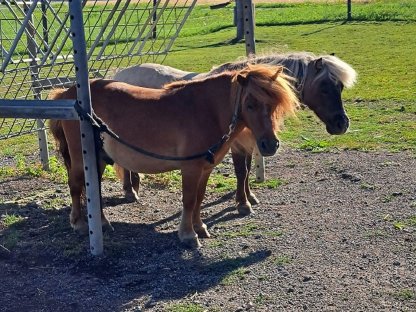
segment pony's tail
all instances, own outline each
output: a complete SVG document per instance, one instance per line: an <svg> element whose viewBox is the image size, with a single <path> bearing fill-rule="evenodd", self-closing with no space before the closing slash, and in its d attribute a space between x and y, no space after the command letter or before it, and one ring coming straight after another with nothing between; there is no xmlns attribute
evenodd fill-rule
<svg viewBox="0 0 416 312"><path fill-rule="evenodd" d="M62 120L49 120L49 128L54 138L56 143L57 149L61 155L64 161L65 166L69 172L71 164L70 156L68 146L65 135L62 125ZM48 94L48 99L56 99L63 98L64 89L54 89Z"/></svg>
<svg viewBox="0 0 416 312"><path fill-rule="evenodd" d="M49 123L50 132L51 132L55 140L57 148L64 161L65 166L68 171L70 170L71 164L70 156L68 146L64 132L62 126L62 121L60 120L50 120Z"/></svg>

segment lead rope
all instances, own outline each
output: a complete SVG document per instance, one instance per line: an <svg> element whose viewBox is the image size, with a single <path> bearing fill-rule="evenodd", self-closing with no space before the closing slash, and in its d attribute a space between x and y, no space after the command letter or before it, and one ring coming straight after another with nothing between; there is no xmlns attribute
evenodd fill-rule
<svg viewBox="0 0 416 312"><path fill-rule="evenodd" d="M228 133L223 135L219 142L212 146L205 152L185 157L167 156L154 153L133 145L125 141L121 138L112 130L93 112L89 115L77 102L74 107L80 117L84 118L90 122L93 127L100 135L104 132L121 144L137 152L150 157L163 160L176 161L183 161L192 160L205 157L205 158L209 163L214 164L214 158L215 154L230 138L236 127L238 119L239 102L241 98L241 87L237 82L237 89L235 101L235 107ZM99 146L103 147L103 140L101 136Z"/></svg>

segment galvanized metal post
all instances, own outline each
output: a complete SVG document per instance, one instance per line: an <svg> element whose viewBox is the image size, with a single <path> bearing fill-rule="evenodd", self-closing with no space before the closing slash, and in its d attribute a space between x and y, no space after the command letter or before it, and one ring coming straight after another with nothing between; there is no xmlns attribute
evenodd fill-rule
<svg viewBox="0 0 416 312"><path fill-rule="evenodd" d="M26 27L27 31L27 46L29 54L30 60L30 69L32 84L32 89L35 100L41 100L40 88L38 84L39 76L39 72L38 65L36 60L37 56L37 48L35 40L36 29L34 28L33 23L32 13L28 13L29 9L28 5L24 2L23 9L26 14L31 14L28 17L28 23ZM47 137L46 128L43 120L39 119L38 118L37 123L38 132L37 130L38 138L38 142L40 154L40 159L44 170L49 170L49 154L47 142Z"/></svg>
<svg viewBox="0 0 416 312"><path fill-rule="evenodd" d="M30 74L32 81L32 86L33 96L36 101L41 99L40 89L38 88L39 72L38 64L36 60L37 55L37 51L35 39L36 30L33 25L33 20L31 12L28 18L29 22L26 26L27 32L27 48L29 53L30 63ZM48 141L48 137L46 133L46 129L44 121L39 118L36 123L38 130L38 139L40 159L42 166L44 170L49 170L49 160ZM26 14L29 14L29 7L25 2L23 5L23 9Z"/></svg>
<svg viewBox="0 0 416 312"><path fill-rule="evenodd" d="M235 40L238 41L242 40L244 37L244 30L243 5L243 1L241 0L237 0L235 4L234 11L234 24L236 27L236 36Z"/></svg>
<svg viewBox="0 0 416 312"><path fill-rule="evenodd" d="M103 241L101 219L101 198L95 147L93 130L91 124L87 121L80 118L81 139L83 156L85 179L86 197L88 217L90 244L90 250L93 255L100 255L103 251ZM74 59L77 85L77 99L78 103L87 113L91 113L91 100L88 71L85 36L83 25L82 6L81 0L69 0L69 7L71 27L70 31L73 42L74 54Z"/></svg>
<svg viewBox="0 0 416 312"><path fill-rule="evenodd" d="M244 32L246 47L246 52L247 56L254 55L256 51L255 50L255 42L254 29L255 25L254 12L254 5L251 0L240 0L243 4L243 14L244 28ZM265 167L264 160L256 146L254 153L254 157L256 172L256 182L263 182L265 179Z"/></svg>
<svg viewBox="0 0 416 312"><path fill-rule="evenodd" d="M246 47L246 52L247 56L252 55L250 54L255 54L255 42L254 29L255 25L254 18L254 6L252 2L252 0L241 0L243 4L244 32Z"/></svg>

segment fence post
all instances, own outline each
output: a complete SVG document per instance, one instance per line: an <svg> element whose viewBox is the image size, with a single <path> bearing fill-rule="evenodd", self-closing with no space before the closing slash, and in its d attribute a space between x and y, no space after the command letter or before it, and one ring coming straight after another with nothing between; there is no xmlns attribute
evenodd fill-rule
<svg viewBox="0 0 416 312"><path fill-rule="evenodd" d="M254 30L255 24L254 11L254 5L251 0L237 0L237 3L241 1L243 8L244 35L245 36L246 52L247 56L253 55L256 53L255 46L255 41ZM254 153L254 157L256 172L256 182L263 182L265 179L265 168L264 159L261 155L256 146Z"/></svg>
<svg viewBox="0 0 416 312"><path fill-rule="evenodd" d="M81 139L84 165L86 198L88 217L90 244L90 250L93 255L100 255L103 251L103 241L101 219L101 201L100 182L98 178L98 169L93 131L92 126L89 122L80 118ZM91 113L91 100L86 49L85 35L83 25L82 7L81 0L69 0L69 7L71 27L70 29L73 42L74 58L77 85L77 102L87 113Z"/></svg>
<svg viewBox="0 0 416 312"><path fill-rule="evenodd" d="M352 20L351 3L351 0L347 0L347 20L350 21Z"/></svg>
<svg viewBox="0 0 416 312"><path fill-rule="evenodd" d="M48 29L47 10L45 0L41 0L42 21L43 37L44 43L43 41L44 51L47 51L48 49L48 45L47 47L49 40Z"/></svg>
<svg viewBox="0 0 416 312"><path fill-rule="evenodd" d="M243 7L243 1L241 0L236 0L236 4L234 8L234 24L236 27L236 36L235 41L239 41L243 39L244 37L244 26Z"/></svg>
<svg viewBox="0 0 416 312"><path fill-rule="evenodd" d="M35 100L41 100L40 88L38 83L39 77L39 72L38 65L36 59L38 53L36 44L35 39L36 29L34 28L32 14L29 18L29 21L26 28L27 30L27 45L29 54L30 62L30 71L32 83L31 87ZM37 130L38 138L38 142L40 154L40 159L44 170L49 170L49 154L47 142L47 137L46 128L43 120L36 119L38 131ZM23 5L23 9L26 14L28 14L29 8L25 2Z"/></svg>

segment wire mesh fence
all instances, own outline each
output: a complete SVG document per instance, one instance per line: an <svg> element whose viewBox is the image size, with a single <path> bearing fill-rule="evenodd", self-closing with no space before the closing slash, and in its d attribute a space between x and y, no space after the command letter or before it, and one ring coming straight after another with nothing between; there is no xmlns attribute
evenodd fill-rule
<svg viewBox="0 0 416 312"><path fill-rule="evenodd" d="M70 18L67 1L38 0L34 1L0 1L0 99L46 99L50 88L67 87L74 83L75 73L70 27ZM111 77L118 68L145 62L163 62L197 0L166 1L156 0L96 1L83 1L84 26L87 48L89 74L91 78ZM44 122L38 120L5 118L0 120L0 140L44 130Z"/></svg>

